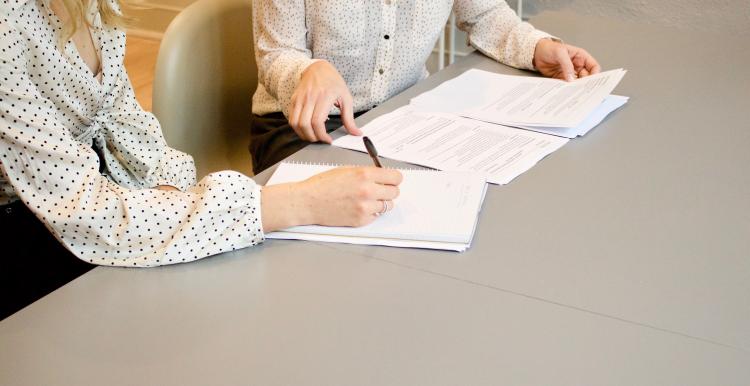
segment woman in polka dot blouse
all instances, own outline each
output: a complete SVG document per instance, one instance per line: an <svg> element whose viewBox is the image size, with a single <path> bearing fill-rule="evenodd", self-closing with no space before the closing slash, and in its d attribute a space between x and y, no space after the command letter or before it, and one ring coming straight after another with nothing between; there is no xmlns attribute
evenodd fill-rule
<svg viewBox="0 0 750 386"><path fill-rule="evenodd" d="M3 253L0 258L1 318L90 269L92 264L134 267L146 267L185 262L261 243L266 232L302 224L357 226L372 222L388 201L397 196L401 175L397 171L371 168L340 168L300 183L261 188L248 177L233 171L212 173L197 183L192 157L167 147L155 116L140 109L123 65L125 34L118 26L121 18L118 0L0 0L0 226Z"/></svg>
<svg viewBox="0 0 750 386"><path fill-rule="evenodd" d="M366 1L316 0L253 0L253 19L256 57L259 69L259 86L253 98L253 113L251 150L254 168L258 172L284 158L309 142L332 142L328 132L343 125L349 133L360 134L353 117L387 100L427 76L425 63L451 14L455 14L458 28L468 33L469 43L487 56L514 67L539 71L543 75L568 80L599 72L599 66L594 58L583 49L563 43L520 19L504 0L388 0Z"/></svg>

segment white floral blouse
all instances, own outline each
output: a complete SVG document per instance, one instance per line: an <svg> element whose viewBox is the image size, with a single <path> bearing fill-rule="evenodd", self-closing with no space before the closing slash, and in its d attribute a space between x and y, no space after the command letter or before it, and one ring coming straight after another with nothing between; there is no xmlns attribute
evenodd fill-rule
<svg viewBox="0 0 750 386"><path fill-rule="evenodd" d="M185 262L259 243L264 239L260 214L260 187L245 175L229 171L210 174L196 184L192 157L167 146L155 117L141 108L137 102L123 64L126 37L122 30L102 25L95 0L89 12L92 36L101 60L101 84L78 54L74 43L60 44L62 25L50 8L47 0L0 0L0 206L21 199L62 243L78 257L94 264L124 266L152 266ZM181 190L174 192L149 189L159 185L171 185Z"/></svg>

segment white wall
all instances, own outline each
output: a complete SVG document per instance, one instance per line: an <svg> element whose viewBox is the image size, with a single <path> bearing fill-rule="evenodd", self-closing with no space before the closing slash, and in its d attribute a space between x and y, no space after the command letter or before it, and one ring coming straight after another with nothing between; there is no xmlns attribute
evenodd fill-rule
<svg viewBox="0 0 750 386"><path fill-rule="evenodd" d="M131 0L128 7L127 2L125 10L128 15L134 18L134 22L129 30L129 34L136 36L158 39L160 39L169 24L180 11L197 0Z"/></svg>
<svg viewBox="0 0 750 386"><path fill-rule="evenodd" d="M655 23L670 26L681 29L708 30L730 33L750 34L750 0L524 0L524 17L530 17L544 10L568 10L577 13L602 16L619 19L635 20L651 24ZM515 0L509 0L510 5L515 5Z"/></svg>
<svg viewBox="0 0 750 386"><path fill-rule="evenodd" d="M644 23L667 25L677 29L685 29L715 31L726 33L750 34L750 0L524 0L524 18L528 19L546 10L559 10L617 19L636 21ZM456 47L459 55L465 54L473 50L465 45L466 35L458 30L456 37ZM437 59L434 53L428 62L428 69L432 72L437 69ZM512 9L516 9L517 0L506 0Z"/></svg>

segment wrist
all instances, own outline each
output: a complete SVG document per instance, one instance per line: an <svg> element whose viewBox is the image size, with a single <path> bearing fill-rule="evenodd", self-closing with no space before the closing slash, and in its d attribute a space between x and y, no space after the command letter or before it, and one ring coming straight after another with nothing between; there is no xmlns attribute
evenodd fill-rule
<svg viewBox="0 0 750 386"><path fill-rule="evenodd" d="M532 58L532 68L537 70L537 57L541 55L544 50L546 45L563 44L564 46L564 42L560 39L552 36L546 36L538 39L534 47L534 54Z"/></svg>
<svg viewBox="0 0 750 386"><path fill-rule="evenodd" d="M287 211L294 211L293 220L295 225L302 225L315 224L316 220L314 212L312 209L315 201L311 194L310 186L304 181L301 182L293 183L289 184L289 195L287 198Z"/></svg>
<svg viewBox="0 0 750 386"><path fill-rule="evenodd" d="M271 232L299 225L309 224L311 215L307 203L307 196L304 192L304 189L300 189L299 183L288 183L262 187L261 192L261 213L264 232Z"/></svg>
<svg viewBox="0 0 750 386"><path fill-rule="evenodd" d="M324 59L313 59L304 69L301 73L301 76L303 76L309 71L314 71L323 66L330 65L331 65L329 62Z"/></svg>

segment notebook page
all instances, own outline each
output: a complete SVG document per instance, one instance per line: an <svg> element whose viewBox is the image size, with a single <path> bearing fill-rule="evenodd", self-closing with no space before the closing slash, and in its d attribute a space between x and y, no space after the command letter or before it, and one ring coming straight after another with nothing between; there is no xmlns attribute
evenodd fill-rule
<svg viewBox="0 0 750 386"><path fill-rule="evenodd" d="M485 190L485 177L470 173L409 170L403 170L404 179L400 187L401 194L394 202L394 209L381 216L372 223L362 227L331 227L311 225L288 228L284 232L303 233L321 235L344 236L457 243L469 243L472 237ZM288 163L281 163L268 182L268 185L302 180L336 166L330 165L319 165Z"/></svg>
<svg viewBox="0 0 750 386"><path fill-rule="evenodd" d="M305 233L277 231L266 236L270 239L286 239L337 243L361 245L375 245L396 247L454 251L458 252L462 252L469 248L471 244L463 243L456 243L399 239L381 238L374 238L347 236L325 235L321 235Z"/></svg>

